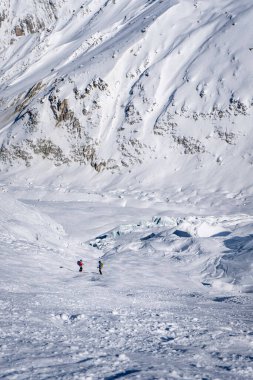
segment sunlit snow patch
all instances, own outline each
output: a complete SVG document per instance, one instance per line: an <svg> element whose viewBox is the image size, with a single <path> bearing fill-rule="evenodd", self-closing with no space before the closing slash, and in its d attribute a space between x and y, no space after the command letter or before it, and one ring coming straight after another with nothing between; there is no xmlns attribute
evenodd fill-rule
<svg viewBox="0 0 253 380"><path fill-rule="evenodd" d="M157 268L152 270L154 276L159 275L159 265L161 278L166 273L177 282L177 286L191 279L193 284L197 283L202 286L220 291L238 291L251 293L253 286L253 257L252 253L253 245L253 235L249 233L253 227L252 218L244 215L237 215L229 217L213 217L159 218L155 217L150 220L143 221L130 225L122 225L97 237L88 243L103 252L103 259L112 265L113 262L119 260L119 254L123 263L132 261L132 265L148 266ZM143 271L148 274L148 268Z"/></svg>

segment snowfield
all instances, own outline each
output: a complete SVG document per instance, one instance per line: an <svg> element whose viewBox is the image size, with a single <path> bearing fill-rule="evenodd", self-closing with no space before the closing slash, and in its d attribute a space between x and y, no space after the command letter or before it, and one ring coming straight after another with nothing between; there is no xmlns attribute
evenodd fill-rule
<svg viewBox="0 0 253 380"><path fill-rule="evenodd" d="M2 0L0 4L0 378L10 380L114 380L118 379L163 380L251 380L253 376L253 188L252 182L253 148L252 76L253 38L253 0ZM82 258L85 270L79 274L77 263ZM98 271L98 260L104 263L102 276Z"/></svg>
<svg viewBox="0 0 253 380"><path fill-rule="evenodd" d="M1 253L0 257L1 279L1 377L9 379L121 379L251 379L253 374L252 350L253 346L252 301L253 285L252 236L253 216L235 213L225 216L198 215L196 206L196 216L188 215L187 200L177 208L170 209L170 204L152 199L151 192L117 191L113 190L100 192L70 190L66 193L41 188L24 190L2 186L1 199ZM97 264L100 257L104 263L103 276L98 274ZM76 263L81 257L84 261L84 272L80 274ZM190 194L193 207L199 198Z"/></svg>

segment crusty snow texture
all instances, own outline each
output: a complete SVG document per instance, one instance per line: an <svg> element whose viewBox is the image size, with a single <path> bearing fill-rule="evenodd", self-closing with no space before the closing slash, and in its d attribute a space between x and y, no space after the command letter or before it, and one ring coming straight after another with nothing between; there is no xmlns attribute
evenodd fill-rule
<svg viewBox="0 0 253 380"><path fill-rule="evenodd" d="M23 188L2 186L0 213L0 265L1 377L11 379L116 379L121 377L128 379L215 379L250 380L253 374L252 357L253 332L252 317L253 270L252 261L253 238L252 233L253 217L242 213L224 216L208 216L207 212L219 213L222 208L221 203L230 211L240 205L240 200L232 198L208 208L199 215L202 200L206 204L205 200L195 193L190 193L178 203L174 200L172 204L157 198L154 192L120 191L112 190L102 193L75 189ZM81 257L84 262L84 271L79 274L77 262ZM99 275L97 266L99 258L104 263L103 274ZM189 202L195 210L194 218L188 207Z"/></svg>

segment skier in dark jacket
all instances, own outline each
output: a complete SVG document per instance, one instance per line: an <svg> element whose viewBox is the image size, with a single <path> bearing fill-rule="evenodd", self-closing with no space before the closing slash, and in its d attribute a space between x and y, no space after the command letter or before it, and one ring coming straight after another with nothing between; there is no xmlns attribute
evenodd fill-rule
<svg viewBox="0 0 253 380"><path fill-rule="evenodd" d="M98 266L98 267L100 275L102 275L102 272L103 264L99 259Z"/></svg>
<svg viewBox="0 0 253 380"><path fill-rule="evenodd" d="M81 258L78 262L77 260L77 264L79 267L79 272L82 272L83 270L83 261Z"/></svg>

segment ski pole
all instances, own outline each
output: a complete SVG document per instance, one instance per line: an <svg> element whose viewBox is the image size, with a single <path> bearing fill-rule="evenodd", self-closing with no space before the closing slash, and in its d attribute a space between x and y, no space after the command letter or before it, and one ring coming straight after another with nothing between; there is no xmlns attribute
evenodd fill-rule
<svg viewBox="0 0 253 380"><path fill-rule="evenodd" d="M66 269L70 271L75 272L75 271L65 267L61 266L58 268L61 268Z"/></svg>

